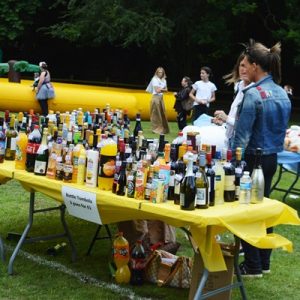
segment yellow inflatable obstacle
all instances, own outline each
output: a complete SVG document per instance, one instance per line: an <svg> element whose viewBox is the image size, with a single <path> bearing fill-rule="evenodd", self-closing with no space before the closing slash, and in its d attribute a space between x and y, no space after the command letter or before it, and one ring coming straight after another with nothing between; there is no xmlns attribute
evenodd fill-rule
<svg viewBox="0 0 300 300"><path fill-rule="evenodd" d="M80 107L84 110L92 111L96 108L104 108L108 102L112 108L128 109L129 118L134 119L137 112L141 113L142 120L149 120L150 117L149 112L151 97L152 95L142 90L120 88L104 87L74 84L69 84L52 82L56 95L55 99L48 100L49 109L56 111L71 111ZM27 111L31 108L40 113L40 107L38 102L35 98L35 93L31 86L33 81L24 80L20 83L10 83L6 78L0 79L0 110L9 110L14 112ZM173 93L169 92L164 97L168 121L172 121L176 120L176 113L173 108L175 99Z"/></svg>

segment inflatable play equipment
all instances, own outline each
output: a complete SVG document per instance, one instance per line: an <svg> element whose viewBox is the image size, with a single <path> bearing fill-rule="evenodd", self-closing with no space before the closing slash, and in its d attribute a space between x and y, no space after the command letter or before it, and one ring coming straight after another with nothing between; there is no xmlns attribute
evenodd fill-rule
<svg viewBox="0 0 300 300"><path fill-rule="evenodd" d="M142 120L149 120L150 117L149 112L151 97L152 95L142 90L119 88L91 86L87 85L71 84L52 82L56 95L55 99L48 100L49 109L56 111L71 111L80 107L84 110L92 111L96 108L103 109L108 102L112 108L128 109L129 118L134 119L137 112L141 113ZM0 110L9 110L14 112L27 111L31 108L40 113L40 108L39 104L35 98L35 92L32 87L33 81L23 80L19 83L8 82L7 78L0 79ZM172 121L176 120L176 113L173 108L174 102L174 97L173 93L169 92L164 97L168 120Z"/></svg>

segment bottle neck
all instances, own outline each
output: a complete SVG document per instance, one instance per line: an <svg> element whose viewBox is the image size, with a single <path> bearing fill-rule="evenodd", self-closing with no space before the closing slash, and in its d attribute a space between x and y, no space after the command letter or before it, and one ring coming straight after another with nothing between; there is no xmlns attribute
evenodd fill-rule
<svg viewBox="0 0 300 300"><path fill-rule="evenodd" d="M188 160L186 175L186 177L190 176L194 176L193 169L193 162L192 160Z"/></svg>

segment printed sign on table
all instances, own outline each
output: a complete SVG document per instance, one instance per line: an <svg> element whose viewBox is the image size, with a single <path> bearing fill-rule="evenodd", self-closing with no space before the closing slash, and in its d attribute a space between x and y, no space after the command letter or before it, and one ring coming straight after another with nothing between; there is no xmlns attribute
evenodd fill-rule
<svg viewBox="0 0 300 300"><path fill-rule="evenodd" d="M65 204L70 215L92 222L99 224L102 224L96 202L96 193L89 192L71 187L63 186L62 189L62 195Z"/></svg>

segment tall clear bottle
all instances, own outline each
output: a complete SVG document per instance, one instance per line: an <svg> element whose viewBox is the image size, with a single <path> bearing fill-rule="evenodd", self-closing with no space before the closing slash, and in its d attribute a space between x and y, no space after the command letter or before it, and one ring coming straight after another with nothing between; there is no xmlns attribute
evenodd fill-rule
<svg viewBox="0 0 300 300"><path fill-rule="evenodd" d="M193 167L194 155L190 153L187 158L188 163L187 167L187 171L180 188L180 208L183 210L195 210L195 206L196 188L195 175L193 171Z"/></svg>
<svg viewBox="0 0 300 300"><path fill-rule="evenodd" d="M263 201L264 195L264 191L265 183L264 176L261 164L262 151L261 147L256 149L255 158L255 164L254 169L253 169L251 178L252 178L251 199L250 203L259 203Z"/></svg>
<svg viewBox="0 0 300 300"><path fill-rule="evenodd" d="M223 166L221 162L221 153L220 151L216 151L215 158L215 164L214 168L215 174L215 205L224 204L224 188L225 174Z"/></svg>

